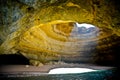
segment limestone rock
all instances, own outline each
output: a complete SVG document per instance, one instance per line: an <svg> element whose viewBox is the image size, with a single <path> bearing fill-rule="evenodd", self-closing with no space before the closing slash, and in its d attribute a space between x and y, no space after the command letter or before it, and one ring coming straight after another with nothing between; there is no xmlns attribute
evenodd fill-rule
<svg viewBox="0 0 120 80"><path fill-rule="evenodd" d="M30 59L33 64L38 65L39 61L41 62L40 66L41 65L48 62L55 61L76 62L95 62L106 63L110 62L114 63L118 57L116 56L119 56L120 48L119 43L120 45L120 30L119 26L120 26L119 22L120 18L119 16L119 12L115 6L112 2L113 1L105 0L18 0L14 2L8 0L8 2L3 3L6 5L1 5L1 11L2 9L1 15L5 14L6 12L5 16L0 16L1 20L0 29L0 54L21 54L27 58ZM89 28L89 29L84 27L80 28L75 27L76 23L82 24L83 23L91 24L97 27L94 28ZM13 5L16 4L15 6Z"/></svg>
<svg viewBox="0 0 120 80"><path fill-rule="evenodd" d="M95 56L98 55L104 54L104 57L108 57L111 56L110 58L106 58L112 60L113 60L114 56L113 57L114 50L110 50L115 46L120 43L120 41L116 41L120 38L115 35L116 34L111 34L112 30L109 30L105 28L91 27L93 25L87 26L87 27L83 25L79 26L77 22L73 21L67 21L58 20L50 22L44 24L40 24L27 29L26 30L25 32L22 32L23 30L16 32L15 32L9 36L9 38L1 45L1 49L3 54L13 54L17 53L21 54L27 58L35 65L39 65L39 62L43 64L45 64L49 62L55 61L74 62L88 62L95 58L95 60L100 58ZM15 35L18 33L23 33L20 35ZM111 42L114 41L116 42Z"/></svg>

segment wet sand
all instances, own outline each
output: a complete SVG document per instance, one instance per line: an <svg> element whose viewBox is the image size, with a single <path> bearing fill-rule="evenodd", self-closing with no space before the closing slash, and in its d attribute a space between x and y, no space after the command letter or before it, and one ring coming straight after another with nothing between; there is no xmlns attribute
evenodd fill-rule
<svg viewBox="0 0 120 80"><path fill-rule="evenodd" d="M102 70L111 69L115 67L102 66L91 64L70 64L64 63L66 64L59 64L51 65L53 64L49 65L39 66L38 68L38 66L24 65L4 65L0 66L0 73L10 73L14 72L12 73L17 72L30 72L28 73L33 72L37 72L43 74L41 73L45 74L43 73L48 73L49 71L50 70L56 68L86 68L98 70Z"/></svg>

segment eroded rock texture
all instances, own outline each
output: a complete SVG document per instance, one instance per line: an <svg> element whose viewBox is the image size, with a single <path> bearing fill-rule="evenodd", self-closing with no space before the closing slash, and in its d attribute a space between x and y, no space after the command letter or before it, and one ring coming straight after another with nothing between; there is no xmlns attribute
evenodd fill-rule
<svg viewBox="0 0 120 80"><path fill-rule="evenodd" d="M1 43L0 50L0 54L21 54L27 58L35 65L39 65L39 61L43 64L45 64L52 61L59 61L75 63L76 62L91 62L89 63L96 62L102 64L115 64L117 60L118 58L119 60L120 46L120 30L119 26L120 26L119 20L120 22L119 10L116 5L116 8L115 6L115 2L108 0L14 0L16 1L7 0L6 2L2 1L1 2L1 12L0 37ZM96 27L85 28L84 26L82 27L77 27L76 25L77 23L81 24L84 23L91 24L95 26Z"/></svg>

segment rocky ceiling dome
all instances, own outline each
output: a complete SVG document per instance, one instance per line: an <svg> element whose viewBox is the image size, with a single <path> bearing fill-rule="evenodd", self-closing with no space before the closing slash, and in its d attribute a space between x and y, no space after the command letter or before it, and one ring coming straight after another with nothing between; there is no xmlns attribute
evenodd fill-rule
<svg viewBox="0 0 120 80"><path fill-rule="evenodd" d="M112 64L116 62L116 60L119 56L120 50L120 30L119 25L120 27L119 18L120 20L119 11L116 5L116 8L115 6L115 2L108 0L75 0L16 0L14 1L9 0L1 2L1 13L0 36L0 40L1 44L0 49L0 54L21 54L27 58L31 60L29 61L34 65L39 65L39 62L43 64L45 64L49 62L57 61L70 62L92 62L103 63L107 64L108 63Z"/></svg>

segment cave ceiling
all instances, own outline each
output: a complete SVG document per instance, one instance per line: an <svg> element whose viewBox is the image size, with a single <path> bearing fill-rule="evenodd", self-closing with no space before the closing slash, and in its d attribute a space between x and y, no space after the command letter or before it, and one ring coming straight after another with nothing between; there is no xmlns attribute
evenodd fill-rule
<svg viewBox="0 0 120 80"><path fill-rule="evenodd" d="M61 56L63 57L63 60L69 61L69 58L71 58L71 61L80 60L84 60L88 61L92 58L88 56L94 56L94 61L114 61L119 52L120 36L120 11L118 7L119 7L117 0L116 1L108 0L8 0L4 1L0 1L0 34L0 54L14 54L19 53L28 58L32 60L31 62L35 65L38 63L33 63L33 60L38 60L42 62L42 63L46 62L50 60L58 60L57 58ZM84 26L80 27L76 26L77 22L79 24L89 24L94 26L96 27L92 27L86 28ZM79 58L80 56L84 56L80 59Z"/></svg>

